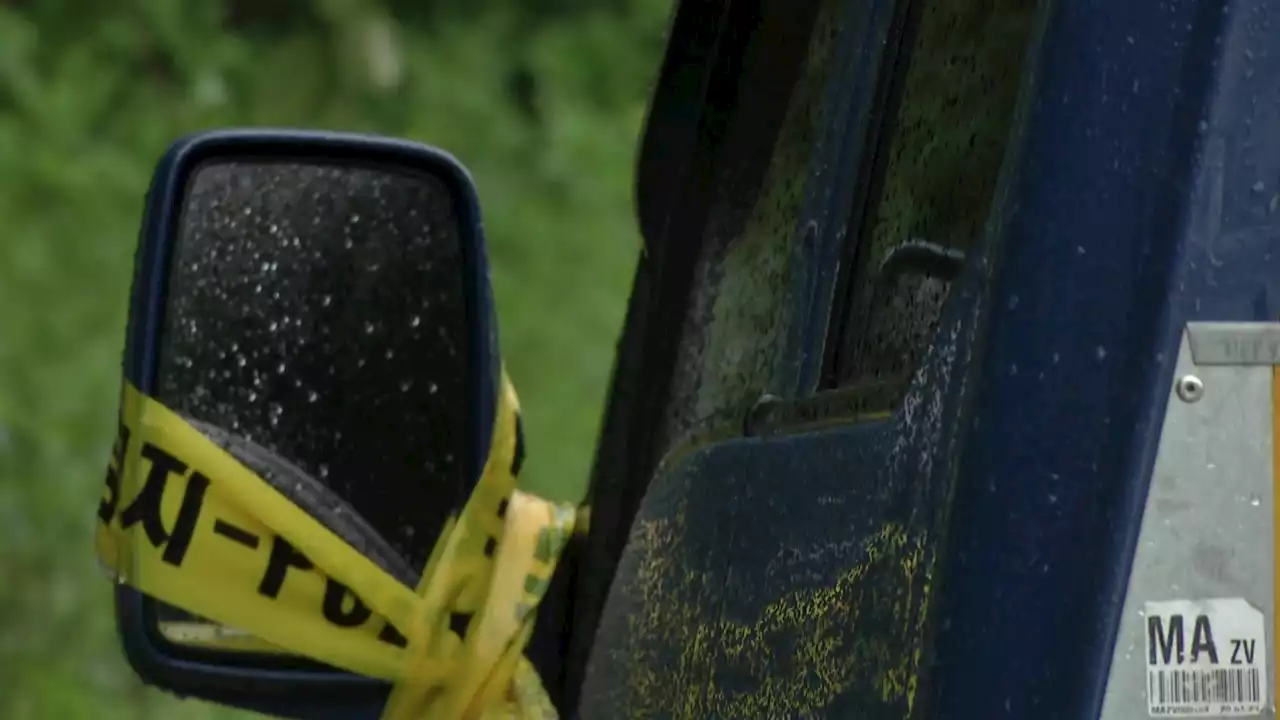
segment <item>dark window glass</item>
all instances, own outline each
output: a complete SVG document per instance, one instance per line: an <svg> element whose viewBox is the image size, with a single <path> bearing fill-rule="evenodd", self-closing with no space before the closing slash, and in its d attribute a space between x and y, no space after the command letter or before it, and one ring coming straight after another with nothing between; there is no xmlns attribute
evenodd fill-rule
<svg viewBox="0 0 1280 720"><path fill-rule="evenodd" d="M891 77L890 108L881 127L865 212L854 219L840 305L834 309L836 344L830 357L827 386L842 387L889 381L899 385L898 399L933 338L954 277L965 256L983 231L1013 128L1013 118L1036 7L1034 0L931 0L909 10L903 32L902 57Z"/></svg>

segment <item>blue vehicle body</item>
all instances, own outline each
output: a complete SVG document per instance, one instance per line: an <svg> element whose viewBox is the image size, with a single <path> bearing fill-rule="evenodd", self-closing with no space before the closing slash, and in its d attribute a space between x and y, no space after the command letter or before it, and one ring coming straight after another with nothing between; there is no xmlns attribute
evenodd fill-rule
<svg viewBox="0 0 1280 720"><path fill-rule="evenodd" d="M648 252L639 271L593 483L593 528L578 564L565 692L582 716L986 718L1097 718L1101 704L1180 336L1186 321L1263 321L1280 317L1280 258L1274 257L1280 145L1273 137L1280 105L1280 60L1267 41L1280 9L1254 1L947 3L958 19L948 26L935 16L942 4L882 1L793 3L684 1L677 16L642 155L638 193ZM866 222L885 186L878 156L909 120L930 119L939 143L949 142L1009 78L1016 73L1017 102L1009 116L989 201L919 358L883 387L885 378L840 378L841 334L869 332L854 300L873 226ZM909 88L912 59L948 43L970 64L955 72L981 88L929 117ZM963 194L991 158L976 153L968 175L924 156L914 180ZM1028 12L1017 33L1026 55L999 62L972 49L1011 38L998 13Z"/></svg>

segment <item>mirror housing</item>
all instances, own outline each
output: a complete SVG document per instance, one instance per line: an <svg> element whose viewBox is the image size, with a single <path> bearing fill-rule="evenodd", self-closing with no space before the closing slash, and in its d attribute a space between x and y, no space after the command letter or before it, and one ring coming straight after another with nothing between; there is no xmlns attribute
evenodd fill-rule
<svg viewBox="0 0 1280 720"><path fill-rule="evenodd" d="M309 131L252 129L206 132L176 142L160 160L147 196L134 273L124 357L124 378L147 396L156 393L160 382L161 351L175 254L188 190L198 169L217 162L274 162L385 169L431 177L447 191L456 222L467 350L464 388L467 402L465 470L473 483L480 475L488 450L494 422L500 362L485 248L476 193L467 171L449 154L424 145L368 135ZM259 712L293 718L378 718L391 685L292 655L249 653L183 645L159 632L159 602L124 584L117 584L115 595L116 620L128 661L145 682L174 693Z"/></svg>

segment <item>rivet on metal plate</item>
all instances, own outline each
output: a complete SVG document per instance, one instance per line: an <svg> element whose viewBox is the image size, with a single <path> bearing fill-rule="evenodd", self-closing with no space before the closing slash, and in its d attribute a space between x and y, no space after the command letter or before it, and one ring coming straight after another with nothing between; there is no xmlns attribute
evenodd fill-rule
<svg viewBox="0 0 1280 720"><path fill-rule="evenodd" d="M1198 401L1203 397L1204 391L1204 385L1200 378L1193 375L1185 375L1177 381L1176 387L1176 391L1180 399L1188 403L1193 403Z"/></svg>

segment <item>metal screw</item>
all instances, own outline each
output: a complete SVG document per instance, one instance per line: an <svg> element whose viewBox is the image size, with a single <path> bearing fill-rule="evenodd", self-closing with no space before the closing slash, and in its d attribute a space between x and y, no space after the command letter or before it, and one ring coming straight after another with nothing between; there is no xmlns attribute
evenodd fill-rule
<svg viewBox="0 0 1280 720"><path fill-rule="evenodd" d="M1176 391L1179 397L1185 402L1190 403L1194 403L1198 401L1203 397L1204 391L1204 384L1199 378L1193 375L1186 375L1178 380L1176 386Z"/></svg>

